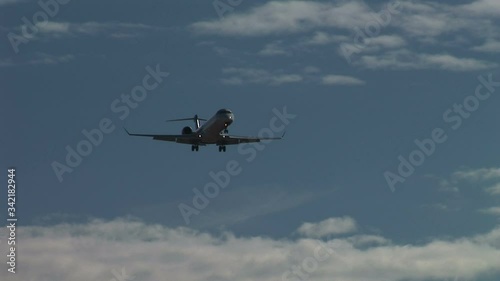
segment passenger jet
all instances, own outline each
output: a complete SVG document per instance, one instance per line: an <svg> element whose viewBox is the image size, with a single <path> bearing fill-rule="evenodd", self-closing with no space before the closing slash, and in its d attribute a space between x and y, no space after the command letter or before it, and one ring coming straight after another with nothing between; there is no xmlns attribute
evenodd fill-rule
<svg viewBox="0 0 500 281"><path fill-rule="evenodd" d="M132 134L125 130L129 136L138 136L151 137L155 140L168 141L185 144L191 144L191 151L198 151L200 146L204 146L210 144L215 144L218 146L219 152L226 151L226 145L233 145L243 143L259 142L262 140L282 139L282 137L270 138L246 137L228 135L228 126L231 125L234 120L234 115L229 109L220 109L213 117L208 120L200 118L196 115L192 118L187 118L168 120L166 121L178 121L193 120L195 124L195 130L188 126L184 127L180 135L166 135L144 134ZM207 121L202 125L200 127L200 121Z"/></svg>

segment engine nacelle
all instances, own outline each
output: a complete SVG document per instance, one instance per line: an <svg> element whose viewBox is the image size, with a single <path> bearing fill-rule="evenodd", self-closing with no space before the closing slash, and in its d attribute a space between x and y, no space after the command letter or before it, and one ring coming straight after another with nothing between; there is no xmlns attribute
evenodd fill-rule
<svg viewBox="0 0 500 281"><path fill-rule="evenodd" d="M193 132L191 127L187 126L182 129L182 133L183 135L190 134Z"/></svg>

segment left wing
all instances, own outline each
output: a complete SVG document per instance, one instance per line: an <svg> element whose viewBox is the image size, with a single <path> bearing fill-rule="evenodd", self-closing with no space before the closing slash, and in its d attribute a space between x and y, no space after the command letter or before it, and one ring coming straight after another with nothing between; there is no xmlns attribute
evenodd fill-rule
<svg viewBox="0 0 500 281"><path fill-rule="evenodd" d="M181 143L190 144L197 144L200 142L198 137L196 134L178 135L166 135L144 134L137 134L131 133L125 128L124 128L128 135L130 136L134 136L151 137L155 140L159 140L166 141Z"/></svg>
<svg viewBox="0 0 500 281"><path fill-rule="evenodd" d="M262 140L279 140L283 138L284 134L280 137L268 138L248 137L243 136L239 136L221 135L221 137L218 144L227 145L231 145L243 143L250 143L259 142Z"/></svg>

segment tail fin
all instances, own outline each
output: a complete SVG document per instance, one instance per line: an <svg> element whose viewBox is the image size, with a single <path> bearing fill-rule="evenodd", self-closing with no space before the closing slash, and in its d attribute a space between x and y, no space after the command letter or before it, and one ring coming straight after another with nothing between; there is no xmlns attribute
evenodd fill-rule
<svg viewBox="0 0 500 281"><path fill-rule="evenodd" d="M207 121L206 119L200 118L199 119L198 115L193 116L195 117L190 118L186 118L176 119L166 120L167 122L182 121L193 120L195 123L195 129L197 130L200 126L200 121Z"/></svg>

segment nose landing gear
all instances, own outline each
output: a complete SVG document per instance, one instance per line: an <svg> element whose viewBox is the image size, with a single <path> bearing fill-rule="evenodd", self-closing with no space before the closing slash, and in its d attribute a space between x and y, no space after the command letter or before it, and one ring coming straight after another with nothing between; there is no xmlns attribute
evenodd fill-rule
<svg viewBox="0 0 500 281"><path fill-rule="evenodd" d="M224 145L220 145L219 148L219 152L226 152L226 146Z"/></svg>
<svg viewBox="0 0 500 281"><path fill-rule="evenodd" d="M197 145L192 145L191 150L194 151L199 151L199 146Z"/></svg>

